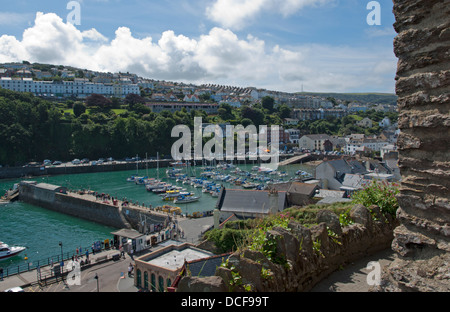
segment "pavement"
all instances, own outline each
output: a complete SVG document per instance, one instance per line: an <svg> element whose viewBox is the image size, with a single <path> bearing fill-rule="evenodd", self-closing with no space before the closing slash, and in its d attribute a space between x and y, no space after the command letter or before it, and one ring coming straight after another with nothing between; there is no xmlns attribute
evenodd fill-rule
<svg viewBox="0 0 450 312"><path fill-rule="evenodd" d="M214 216L209 216L211 217L206 217L194 219L178 219L178 226L182 229L184 233L184 237L178 237L178 240L194 244L197 244L201 242L202 233L206 231L210 227L214 224Z"/></svg>
<svg viewBox="0 0 450 312"><path fill-rule="evenodd" d="M73 285L68 279L50 280L48 284L43 286L38 283L37 271L35 269L30 271L6 277L0 283L0 292L16 287L21 287L26 292L93 292L97 291L102 292L137 292L138 290L134 285L134 277L128 277L128 267L130 263L134 264L134 260L127 255L119 260L113 260L112 256L120 253L116 250L108 250L94 255L90 254L91 265L85 267L81 267L81 276L79 285ZM44 274L50 272L50 267L46 266L41 268L41 273Z"/></svg>
<svg viewBox="0 0 450 312"><path fill-rule="evenodd" d="M382 275L384 270L394 259L395 252L390 249L387 249L358 260L346 266L340 270L336 271L320 282L310 291L313 292L368 292L371 286L368 282L368 277L371 284L370 278L375 272L375 267L370 267L367 269L369 262L378 262L380 266L380 274Z"/></svg>

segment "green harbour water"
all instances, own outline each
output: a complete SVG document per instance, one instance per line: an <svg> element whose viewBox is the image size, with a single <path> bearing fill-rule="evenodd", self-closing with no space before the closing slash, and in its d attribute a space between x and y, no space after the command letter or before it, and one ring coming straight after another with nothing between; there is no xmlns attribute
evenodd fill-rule
<svg viewBox="0 0 450 312"><path fill-rule="evenodd" d="M14 257L0 261L0 267L5 267L43 260L61 254L61 248L58 243L62 241L64 253L75 251L77 247L89 247L95 241L113 238L111 234L116 229L21 202L14 202L4 205L0 205L0 241L11 245L24 246L28 249ZM38 177L29 179L40 183L48 183L67 187L71 190L88 189L113 196L121 199L125 197L132 202L144 203L147 207L150 203L154 207L173 203L162 201L158 195L147 191L143 185L137 185L133 182L127 182L126 179L132 175L147 176L164 180L183 187L201 197L199 201L194 203L178 205L184 213L191 214L195 212L209 211L214 209L217 199L208 194L202 193L201 188L195 188L189 185L166 178L166 168L156 169L108 172ZM303 170L314 175L314 167L306 164L298 164L279 168L278 171L284 171L289 174L285 179L295 176L296 170ZM0 194L2 195L15 184L24 179L15 179L13 180L0 180ZM199 177L202 171L200 167L192 167L184 171L187 175ZM253 165L240 165L239 167L250 172ZM229 188L241 188L234 185L217 181L216 183L223 184ZM28 260L23 259L26 255Z"/></svg>

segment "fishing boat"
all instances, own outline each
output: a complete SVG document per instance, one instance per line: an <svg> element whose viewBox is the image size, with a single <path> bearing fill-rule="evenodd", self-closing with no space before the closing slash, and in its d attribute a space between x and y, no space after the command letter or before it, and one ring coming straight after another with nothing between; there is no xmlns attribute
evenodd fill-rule
<svg viewBox="0 0 450 312"><path fill-rule="evenodd" d="M312 178L313 176L309 173L305 171L301 170L298 170L296 173L296 175L299 175L303 177L301 178Z"/></svg>
<svg viewBox="0 0 450 312"><path fill-rule="evenodd" d="M130 176L132 177L127 178L127 182L135 182L136 177L134 176Z"/></svg>
<svg viewBox="0 0 450 312"><path fill-rule="evenodd" d="M1 260L15 256L26 249L25 247L11 247L6 244L2 242L0 242L0 260Z"/></svg>
<svg viewBox="0 0 450 312"><path fill-rule="evenodd" d="M176 161L178 162L171 162L170 165L174 167L186 167L187 165L187 163L184 163L180 161Z"/></svg>
<svg viewBox="0 0 450 312"><path fill-rule="evenodd" d="M135 184L138 185L145 185L147 181L148 177L147 176L145 177L135 177Z"/></svg>
<svg viewBox="0 0 450 312"><path fill-rule="evenodd" d="M187 196L179 195L174 201L174 203L180 204L185 203L190 203L198 201L201 198L197 196Z"/></svg>
<svg viewBox="0 0 450 312"><path fill-rule="evenodd" d="M173 186L169 184L162 186L159 188L153 189L152 192L158 194L166 193L168 191L173 190Z"/></svg>
<svg viewBox="0 0 450 312"><path fill-rule="evenodd" d="M164 201L172 201L179 197L180 195L183 196L189 196L192 194L189 192L171 191L169 191L164 194L160 194L160 195Z"/></svg>
<svg viewBox="0 0 450 312"><path fill-rule="evenodd" d="M246 189L250 189L258 187L259 184L255 183L246 183L241 186Z"/></svg>

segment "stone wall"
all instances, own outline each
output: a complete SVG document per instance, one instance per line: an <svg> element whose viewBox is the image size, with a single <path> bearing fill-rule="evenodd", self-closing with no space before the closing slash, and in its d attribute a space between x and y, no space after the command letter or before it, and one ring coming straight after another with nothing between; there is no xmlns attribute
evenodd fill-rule
<svg viewBox="0 0 450 312"><path fill-rule="evenodd" d="M390 247L393 237L393 230L398 224L394 218L382 215L378 207L373 206L368 209L361 205L355 205L350 212L350 217L355 223L342 228L337 215L327 210L321 210L317 216L318 225L308 228L296 222L289 222L289 230L282 228L275 228L267 233L267 238L276 242L276 252L274 258L287 260L285 264L276 264L266 258L262 252L245 249L235 253L230 256L227 267L219 267L216 271L216 277L212 278L185 277L181 280L177 292L188 292L194 289L208 289L212 291L244 291L244 285L249 285L252 291L265 292L290 292L309 291L321 280L341 267L365 256ZM233 276L240 276L240 285L234 285ZM194 288L188 287L194 283L199 287ZM188 279L189 283L182 280ZM213 285L221 285L219 288Z"/></svg>
<svg viewBox="0 0 450 312"><path fill-rule="evenodd" d="M44 208L108 226L113 227L118 229L123 228L132 228L138 230L142 230L142 222L146 215L148 223L159 224L166 224L168 219L168 215L157 214L147 210L136 207L121 207L103 203L99 201L88 200L76 197L69 194L55 193L54 191L36 187L36 185L31 183L20 183L19 188L19 200Z"/></svg>
<svg viewBox="0 0 450 312"><path fill-rule="evenodd" d="M398 59L396 91L398 97L400 135L398 141L399 163L402 179L397 215L401 225L395 229L395 238L392 245L393 250L398 253L398 257L389 268L384 277L381 289L393 291L450 291L449 253L450 249L450 155L449 151L450 141L450 6L449 0L394 0L394 12L396 20L394 27L398 34L394 42L394 49Z"/></svg>
<svg viewBox="0 0 450 312"><path fill-rule="evenodd" d="M0 167L0 179L10 179L21 178L27 176L35 176L58 175L73 174L94 173L101 172L124 171L136 170L136 162L120 162L116 163L107 163L100 165L93 165L87 164L77 165L41 167ZM144 161L138 162L139 170L144 170L147 168L157 168L157 161L149 161L147 163ZM170 160L160 160L159 163L160 168L170 167Z"/></svg>

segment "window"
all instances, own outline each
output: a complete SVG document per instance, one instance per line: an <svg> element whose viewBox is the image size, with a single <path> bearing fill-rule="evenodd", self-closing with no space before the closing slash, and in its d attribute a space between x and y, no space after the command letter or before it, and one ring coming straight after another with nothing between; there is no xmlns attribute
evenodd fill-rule
<svg viewBox="0 0 450 312"><path fill-rule="evenodd" d="M161 276L159 276L158 279L158 286L159 286L158 288L159 292L164 292L164 278Z"/></svg>
<svg viewBox="0 0 450 312"><path fill-rule="evenodd" d="M156 291L156 278L154 273L152 273L151 276L151 289L153 292Z"/></svg>
<svg viewBox="0 0 450 312"><path fill-rule="evenodd" d="M137 269L136 274L136 285L137 287L141 287L141 273L140 269ZM145 274L147 273L146 271Z"/></svg>
<svg viewBox="0 0 450 312"><path fill-rule="evenodd" d="M148 289L148 273L146 270L144 273L144 289Z"/></svg>

